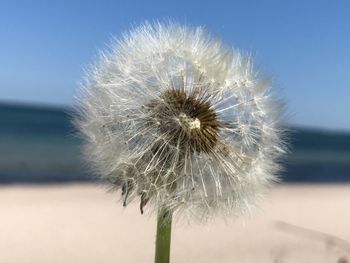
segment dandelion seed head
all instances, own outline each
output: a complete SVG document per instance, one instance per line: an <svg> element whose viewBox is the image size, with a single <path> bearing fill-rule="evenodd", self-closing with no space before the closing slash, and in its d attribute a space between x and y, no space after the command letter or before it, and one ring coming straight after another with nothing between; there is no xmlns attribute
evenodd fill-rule
<svg viewBox="0 0 350 263"><path fill-rule="evenodd" d="M141 212L148 206L155 208L164 207L176 213L186 212L201 220L217 214L238 215L250 210L268 187L273 183L280 168L277 160L284 152L281 124L281 103L271 95L271 82L260 76L253 65L252 58L222 44L220 40L213 38L201 27L193 28L170 22L166 23L146 23L132 30L114 42L87 74L78 103L79 114L75 120L85 139L85 152L96 173L122 191L124 206L135 199L139 198Z"/></svg>

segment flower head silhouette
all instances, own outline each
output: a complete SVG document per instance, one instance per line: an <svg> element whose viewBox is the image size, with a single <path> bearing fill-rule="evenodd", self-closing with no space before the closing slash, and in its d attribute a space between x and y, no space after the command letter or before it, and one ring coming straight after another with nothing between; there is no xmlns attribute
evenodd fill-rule
<svg viewBox="0 0 350 263"><path fill-rule="evenodd" d="M169 22L165 23L144 24L132 30L120 39L115 41L109 50L101 55L100 59L88 73L78 102L79 114L77 118L77 124L86 140L86 153L96 172L111 183L117 189L121 189L125 206L135 197L139 197L141 213L145 208L146 204L151 203L155 208L163 207L172 212L186 211L200 219L219 213L238 215L254 206L258 198L271 183L276 180L275 176L279 169L277 160L284 151L280 127L281 111L281 103L271 95L269 80L260 77L254 67L250 56L243 56L236 50L224 45L217 39L213 38L201 27L193 28Z"/></svg>

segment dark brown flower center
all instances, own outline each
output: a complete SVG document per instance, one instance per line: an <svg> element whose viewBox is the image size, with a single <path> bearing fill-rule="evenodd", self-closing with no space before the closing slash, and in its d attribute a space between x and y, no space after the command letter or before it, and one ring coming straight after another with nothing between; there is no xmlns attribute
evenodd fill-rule
<svg viewBox="0 0 350 263"><path fill-rule="evenodd" d="M213 150L217 143L219 135L219 129L224 126L218 119L218 115L217 114L208 101L209 97L208 95L200 96L200 94L188 94L182 90L171 89L164 92L156 99L147 104L146 107L150 113L150 121L152 125L156 125L160 131L172 145L182 150L191 152L195 151L199 153L202 152L209 153Z"/></svg>

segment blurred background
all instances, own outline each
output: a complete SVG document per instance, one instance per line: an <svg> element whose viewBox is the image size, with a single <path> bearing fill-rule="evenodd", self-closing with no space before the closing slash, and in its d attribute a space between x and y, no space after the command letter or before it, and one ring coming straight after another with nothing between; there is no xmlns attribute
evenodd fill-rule
<svg viewBox="0 0 350 263"><path fill-rule="evenodd" d="M286 161L285 170L281 176L285 182L350 182L350 76L348 72L350 67L350 3L346 1L240 1L176 1L170 2L160 1L7 1L1 0L0 5L0 183L24 183L84 181L92 179L80 157L80 140L76 135L71 123L72 108L85 68L97 58L100 49L105 50L113 37L119 37L123 32L145 20L165 19L169 18L195 26L202 25L225 42L243 51L253 53L263 75L272 76L277 94L285 99L288 105L286 126L291 129L290 137L291 151Z"/></svg>

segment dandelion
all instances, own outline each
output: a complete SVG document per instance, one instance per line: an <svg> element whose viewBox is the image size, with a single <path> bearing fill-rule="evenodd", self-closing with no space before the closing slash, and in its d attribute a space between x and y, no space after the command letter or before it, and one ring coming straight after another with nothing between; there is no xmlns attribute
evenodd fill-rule
<svg viewBox="0 0 350 263"><path fill-rule="evenodd" d="M111 183L115 189L121 189L124 207L135 198L139 198L141 214L145 209L158 211L158 228L156 248L156 262L168 262L172 216L189 215L198 220L204 220L214 215L237 216L250 210L268 187L275 181L279 166L277 160L284 151L280 127L281 103L272 97L270 81L261 77L253 65L251 57L242 55L236 50L226 46L217 39L213 38L201 27L193 28L170 22L141 25L114 42L110 49L101 55L100 59L88 73L78 104L80 114L77 118L77 124L86 140L85 152L97 174Z"/></svg>

